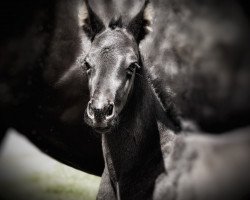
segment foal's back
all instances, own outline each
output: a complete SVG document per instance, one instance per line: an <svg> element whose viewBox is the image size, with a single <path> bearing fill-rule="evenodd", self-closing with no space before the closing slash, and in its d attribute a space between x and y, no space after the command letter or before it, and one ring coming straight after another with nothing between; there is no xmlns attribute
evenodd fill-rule
<svg viewBox="0 0 250 200"><path fill-rule="evenodd" d="M182 200L195 199L199 200L210 199L249 199L250 195L250 177L249 173L250 165L250 158L249 154L250 150L250 127L242 128L220 136L200 135L177 136L173 143L174 143L170 154L165 157L165 167L168 175L162 175L158 177L156 188L154 195L155 199L175 199Z"/></svg>

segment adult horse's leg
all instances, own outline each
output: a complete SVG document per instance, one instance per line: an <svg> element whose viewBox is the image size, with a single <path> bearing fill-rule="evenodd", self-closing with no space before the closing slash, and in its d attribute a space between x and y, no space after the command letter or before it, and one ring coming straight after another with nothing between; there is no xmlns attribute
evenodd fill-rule
<svg viewBox="0 0 250 200"><path fill-rule="evenodd" d="M7 130L9 127L8 125L7 127L6 118L3 117L6 115L2 114L5 112L0 112L0 151L1 149L2 141L5 135Z"/></svg>
<svg viewBox="0 0 250 200"><path fill-rule="evenodd" d="M2 141L8 128L8 127L2 124L0 124L0 149L1 147Z"/></svg>

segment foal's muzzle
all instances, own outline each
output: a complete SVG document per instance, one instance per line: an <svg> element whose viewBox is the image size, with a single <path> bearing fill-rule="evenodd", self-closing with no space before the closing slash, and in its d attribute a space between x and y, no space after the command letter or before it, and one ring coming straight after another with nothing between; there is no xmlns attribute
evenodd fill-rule
<svg viewBox="0 0 250 200"><path fill-rule="evenodd" d="M87 110L87 114L92 123L91 123L94 129L99 130L105 130L109 128L110 124L111 121L113 120L115 111L114 104L115 103L109 102L101 104L98 102L94 100L90 100L88 103Z"/></svg>

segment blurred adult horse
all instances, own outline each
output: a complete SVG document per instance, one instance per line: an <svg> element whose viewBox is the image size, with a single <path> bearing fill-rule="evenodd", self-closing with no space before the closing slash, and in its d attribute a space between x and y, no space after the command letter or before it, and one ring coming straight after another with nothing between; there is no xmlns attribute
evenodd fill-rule
<svg viewBox="0 0 250 200"><path fill-rule="evenodd" d="M1 24L3 28L1 32L2 36L1 40L0 95L0 135L3 137L8 128L13 128L24 135L44 152L56 159L73 167L92 174L101 175L104 167L100 141L83 122L83 113L88 101L88 90L87 85L84 81L85 74L78 62L77 57L80 52L84 54L80 49L82 44L78 36L79 31L77 18L74 16L77 11L78 1L12 1L4 3L1 7ZM72 72L70 76L64 75L68 72ZM64 17L68 19L65 24Z"/></svg>

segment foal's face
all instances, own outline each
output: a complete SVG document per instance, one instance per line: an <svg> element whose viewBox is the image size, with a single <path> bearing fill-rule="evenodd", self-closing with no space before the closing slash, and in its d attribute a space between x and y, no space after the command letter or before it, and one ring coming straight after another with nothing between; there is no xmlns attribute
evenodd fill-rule
<svg viewBox="0 0 250 200"><path fill-rule="evenodd" d="M138 45L132 36L125 29L119 28L114 29L108 29L96 36L92 44L91 49L85 60L85 66L87 71L88 77L90 96L90 100L87 107L85 115L85 122L99 132L107 132L119 121L118 116L124 107L133 88L135 73L139 68L139 56Z"/></svg>
<svg viewBox="0 0 250 200"><path fill-rule="evenodd" d="M138 14L128 21L127 20L124 24L122 18L112 19L107 27L91 8L88 0L84 0L79 8L78 17L79 15L79 25L89 39L92 41L91 48L85 59L85 65L88 76L89 89L90 93L90 100L85 112L85 122L92 127L98 132L104 133L107 132L119 122L118 118L128 99L129 94L132 92L135 76L135 72L141 67L139 66L140 60L138 46L140 42L146 35L150 31L153 17L152 7L149 0L145 0L144 4Z"/></svg>

